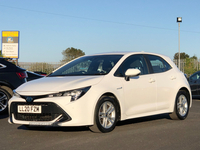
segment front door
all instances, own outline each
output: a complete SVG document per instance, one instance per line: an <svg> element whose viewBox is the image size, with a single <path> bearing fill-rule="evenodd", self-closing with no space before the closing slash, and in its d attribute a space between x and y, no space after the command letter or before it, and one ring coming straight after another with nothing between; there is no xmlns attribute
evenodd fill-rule
<svg viewBox="0 0 200 150"><path fill-rule="evenodd" d="M128 57L122 64L117 71L115 75L118 76L123 76L124 78L126 70L131 68L135 69L139 69L141 72L140 76L131 77L128 81L121 77L121 81L123 85L125 107L126 105L125 113L128 118L131 118L135 116L139 116L146 115L147 113L156 111L156 100L157 94L156 85L156 81L153 74L149 74L149 70L148 70L146 62L143 56L144 55L139 54L137 55L133 55Z"/></svg>
<svg viewBox="0 0 200 150"><path fill-rule="evenodd" d="M154 77L151 73L151 75L140 75L135 77L131 77L129 81L125 81L125 79L123 83L124 87L124 92L126 107L126 115L129 117L136 115L141 115L147 113L156 111L156 98L157 93L156 86L156 82Z"/></svg>

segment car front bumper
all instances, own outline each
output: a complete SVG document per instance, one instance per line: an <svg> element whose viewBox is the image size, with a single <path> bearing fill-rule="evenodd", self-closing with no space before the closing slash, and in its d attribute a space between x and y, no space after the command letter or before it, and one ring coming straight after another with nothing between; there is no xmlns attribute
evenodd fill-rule
<svg viewBox="0 0 200 150"><path fill-rule="evenodd" d="M93 117L94 111L91 103L88 103L88 99L86 95L75 101L71 102L71 97L62 97L44 98L38 99L33 102L29 103L27 103L25 99L16 97L14 96L9 102L9 117L8 122L10 123L27 125L40 126L88 126L93 124ZM41 106L41 113L18 113L18 105L22 105L20 106L26 105L26 106L30 105L34 105Z"/></svg>

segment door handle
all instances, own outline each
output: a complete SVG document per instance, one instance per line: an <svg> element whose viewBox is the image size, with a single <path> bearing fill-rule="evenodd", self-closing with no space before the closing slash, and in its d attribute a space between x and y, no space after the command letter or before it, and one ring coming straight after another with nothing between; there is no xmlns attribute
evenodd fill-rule
<svg viewBox="0 0 200 150"><path fill-rule="evenodd" d="M172 77L169 79L173 80L177 78L175 76L170 76Z"/></svg>
<svg viewBox="0 0 200 150"><path fill-rule="evenodd" d="M155 79L150 78L149 83L151 83L155 82Z"/></svg>

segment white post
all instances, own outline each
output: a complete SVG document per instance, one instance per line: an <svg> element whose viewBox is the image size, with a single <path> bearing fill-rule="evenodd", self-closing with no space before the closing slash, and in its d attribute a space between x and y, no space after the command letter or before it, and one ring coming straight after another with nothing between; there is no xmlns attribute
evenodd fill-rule
<svg viewBox="0 0 200 150"><path fill-rule="evenodd" d="M178 30L179 34L178 32L179 35L178 36L179 38L178 43L179 55L178 68L181 69L180 66L180 23L178 23Z"/></svg>

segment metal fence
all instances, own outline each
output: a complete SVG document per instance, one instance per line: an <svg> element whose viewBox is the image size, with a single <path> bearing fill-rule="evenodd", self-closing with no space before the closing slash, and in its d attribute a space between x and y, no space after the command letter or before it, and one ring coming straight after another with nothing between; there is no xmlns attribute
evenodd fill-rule
<svg viewBox="0 0 200 150"><path fill-rule="evenodd" d="M54 70L61 66L63 63L57 62L47 62L49 63L45 62L20 62L18 63L20 67L25 69L29 71L34 71L32 72L37 71L39 71L44 72L48 74L52 72Z"/></svg>
<svg viewBox="0 0 200 150"><path fill-rule="evenodd" d="M190 61L191 65L187 66L190 67L195 71L193 72L200 70L200 59L191 59ZM186 59L181 59L180 62L180 70L185 73L186 61ZM172 61L175 63L178 67L178 59L176 59Z"/></svg>
<svg viewBox="0 0 200 150"><path fill-rule="evenodd" d="M186 64L186 60L184 59L180 59L180 69L183 73L184 72L184 68ZM173 61L176 65L178 68L178 59L174 59Z"/></svg>

